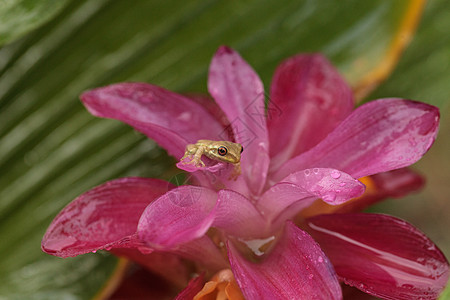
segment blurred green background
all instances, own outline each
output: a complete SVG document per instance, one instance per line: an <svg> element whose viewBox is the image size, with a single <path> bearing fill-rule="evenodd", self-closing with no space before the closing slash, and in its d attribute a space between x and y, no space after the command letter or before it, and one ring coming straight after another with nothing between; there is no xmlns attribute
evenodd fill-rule
<svg viewBox="0 0 450 300"><path fill-rule="evenodd" d="M105 254L92 254L65 260L43 254L40 250L40 241L46 228L60 209L81 193L107 180L123 176L137 175L169 179L174 173L173 160L153 143L119 122L94 118L85 111L77 96L86 89L122 81L139 81L150 82L178 92L206 92L206 78L209 61L219 45L226 44L238 50L260 75L268 91L274 68L284 59L299 52L323 52L340 69L352 85L380 63L412 2L406 0L390 1L382 0L370 1L348 0L339 1L313 0L279 2L264 0L227 1L211 0L130 1L120 0L73 1L69 0L11 0L0 2L0 126L0 299L88 299L95 294L114 267L115 259ZM449 258L450 254L450 238L447 233L450 223L450 105L450 4L445 0L434 0L428 2L416 35L392 75L367 98L392 97L410 98L436 105L441 109L441 129L433 149L413 167L427 177L428 183L423 192L401 199L389 200L372 208L372 211L386 212L408 220L432 238Z"/></svg>

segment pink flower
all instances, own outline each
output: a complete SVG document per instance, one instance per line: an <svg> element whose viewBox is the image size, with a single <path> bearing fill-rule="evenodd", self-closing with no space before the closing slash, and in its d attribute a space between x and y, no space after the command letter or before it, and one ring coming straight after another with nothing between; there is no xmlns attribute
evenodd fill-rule
<svg viewBox="0 0 450 300"><path fill-rule="evenodd" d="M339 205L363 194L366 187L357 178L407 167L420 159L433 143L438 129L439 113L437 108L423 103L395 98L375 100L355 109L351 90L327 60L321 55L298 55L282 63L275 72L267 112L265 108L263 85L254 70L232 49L222 46L214 56L209 70L208 89L216 103L197 97L189 98L152 85L141 83L121 83L89 91L80 96L86 107L95 116L117 119L129 124L155 141L178 160L183 156L186 145L201 139L236 141L244 146L241 160L242 174L236 181L228 179L233 166L209 160L205 168L180 167L192 172L194 185L174 186L159 179L127 178L110 181L83 194L67 206L52 222L42 241L42 249L52 255L67 257L104 249L126 256L167 278L182 282L187 270L170 271L179 265L179 256L195 261L205 270L215 272L230 266L245 299L342 299L341 281L372 295L389 299L434 299L440 294L448 279L448 262L442 253L425 235L408 223L387 215L362 213L324 214L293 222L294 217L318 198L332 205ZM195 279L180 296L191 295L201 282ZM161 268L161 259L167 267Z"/></svg>

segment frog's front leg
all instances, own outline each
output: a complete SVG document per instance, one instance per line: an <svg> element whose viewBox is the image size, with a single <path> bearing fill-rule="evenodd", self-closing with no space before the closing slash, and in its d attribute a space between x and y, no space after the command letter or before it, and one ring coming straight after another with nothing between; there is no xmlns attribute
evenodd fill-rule
<svg viewBox="0 0 450 300"><path fill-rule="evenodd" d="M195 152L192 160L190 161L196 166L201 167L205 167L205 165L203 161L201 159L202 155L205 153L206 147L204 146L198 146Z"/></svg>
<svg viewBox="0 0 450 300"><path fill-rule="evenodd" d="M197 150L197 148L195 144L188 144L186 147L186 149L184 155L180 160L182 162L184 162L185 159L190 157L194 155ZM185 163L189 163L193 160L191 158L190 161Z"/></svg>
<svg viewBox="0 0 450 300"><path fill-rule="evenodd" d="M201 159L201 157L204 152L206 148L205 146L200 146L196 144L190 144L186 146L186 150L184 156L179 160L185 164L191 164L197 167L205 167L205 165ZM189 161L185 161L186 157L191 159Z"/></svg>

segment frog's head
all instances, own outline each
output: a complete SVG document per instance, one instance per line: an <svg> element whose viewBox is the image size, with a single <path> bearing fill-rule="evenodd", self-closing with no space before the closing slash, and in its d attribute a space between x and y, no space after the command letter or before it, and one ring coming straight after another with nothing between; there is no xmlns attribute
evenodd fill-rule
<svg viewBox="0 0 450 300"><path fill-rule="evenodd" d="M240 162L241 155L243 148L241 144L231 142L227 141L214 141L208 145L207 156L220 161L231 163L235 164Z"/></svg>

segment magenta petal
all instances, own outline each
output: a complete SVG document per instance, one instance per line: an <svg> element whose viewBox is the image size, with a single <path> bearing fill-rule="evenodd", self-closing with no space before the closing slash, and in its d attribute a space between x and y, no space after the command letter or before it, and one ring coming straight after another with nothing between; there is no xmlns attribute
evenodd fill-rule
<svg viewBox="0 0 450 300"><path fill-rule="evenodd" d="M268 126L270 141L271 167L276 168L289 159L313 147L329 134L342 120L350 114L353 109L354 103L351 89L337 71L325 57L319 54L311 54L307 55L297 55L286 60L276 70L271 87L271 96L268 109Z"/></svg>
<svg viewBox="0 0 450 300"><path fill-rule="evenodd" d="M243 174L252 191L256 194L261 190L264 184L269 163L268 150L268 136L266 123L264 97L264 91L262 83L258 76L250 66L242 59L238 53L228 47L222 46L218 50L212 60L209 71L208 85L208 89L210 93L225 113L231 123L236 141L244 146L244 151L241 158ZM257 172L251 171L257 167Z"/></svg>
<svg viewBox="0 0 450 300"><path fill-rule="evenodd" d="M348 202L344 205L341 205L333 210L334 213L339 213L360 212L372 205L389 197L393 197L397 198L402 197L412 192L417 191L423 187L425 180L422 176L408 168L403 168L377 174L370 176L371 181L373 182L374 188L370 189L370 192L366 193L357 199L357 201L352 201Z"/></svg>
<svg viewBox="0 0 450 300"><path fill-rule="evenodd" d="M171 253L154 251L148 254L145 254L135 249L129 249L117 248L110 251L117 256L125 257L142 266L151 271L152 273L157 274L169 282L175 283L177 286L184 287L187 283L191 272L190 268L182 258L177 255Z"/></svg>
<svg viewBox="0 0 450 300"><path fill-rule="evenodd" d="M213 221L214 217L214 209L217 199L217 192L206 188L193 186L180 186L163 195L146 208L139 221L138 230L139 237L148 244L155 248L164 249L170 249L177 245L187 242L200 237L206 233Z"/></svg>
<svg viewBox="0 0 450 300"><path fill-rule="evenodd" d="M222 110L217 104L211 97L199 94L187 94L189 95L184 95L187 97L198 104L205 108L223 127L223 128L227 128L226 132L227 132L229 137L233 136L232 130L230 126L230 123L224 112Z"/></svg>
<svg viewBox="0 0 450 300"><path fill-rule="evenodd" d="M446 285L449 274L449 265L441 251L420 231L404 221L387 215L356 213L354 214L336 214L316 216L307 220L312 235L319 243L333 263L337 273L346 283L373 295L390 299L435 299Z"/></svg>
<svg viewBox="0 0 450 300"><path fill-rule="evenodd" d="M272 219L276 217L278 222L282 222L298 213L302 209L311 203L315 199L320 198L329 204L336 205L344 203L346 201L364 194L365 187L362 183L345 173L334 169L322 168L314 168L293 173L286 177L266 191L258 202L258 207L264 212L266 216Z"/></svg>
<svg viewBox="0 0 450 300"><path fill-rule="evenodd" d="M170 183L161 180L131 177L114 180L94 188L78 197L63 209L53 221L47 230L42 241L42 248L44 252L57 256L64 257L74 256L102 249L118 248L141 248L145 246L137 239L136 234L138 221L142 213L149 203L173 187Z"/></svg>
<svg viewBox="0 0 450 300"><path fill-rule="evenodd" d="M121 83L87 91L81 95L81 99L89 111L95 116L120 120L132 126L154 140L176 158L182 158L187 143L194 143L200 139L220 140L224 130L221 124L203 107L190 99L159 87L143 83Z"/></svg>
<svg viewBox="0 0 450 300"><path fill-rule="evenodd" d="M327 167L341 170L357 178L408 166L420 159L428 150L434 141L438 130L439 116L438 108L424 103L394 98L389 98L370 102L361 106L342 122L339 126L314 148L288 161L273 176L272 180L276 181L297 170L312 167Z"/></svg>
<svg viewBox="0 0 450 300"><path fill-rule="evenodd" d="M298 228L292 222L287 222L283 235L278 241L274 249L259 263L251 262L241 255L233 245L229 244L229 257L233 273L244 295L247 300L298 299L342 299L342 292L334 271L328 259L317 244L309 235Z"/></svg>
<svg viewBox="0 0 450 300"><path fill-rule="evenodd" d="M206 270L211 273L217 272L220 270L228 267L228 263L225 259L222 253L214 242L206 235L183 244L170 251L184 258L195 262L202 266L202 268Z"/></svg>
<svg viewBox="0 0 450 300"><path fill-rule="evenodd" d="M255 207L251 201L242 195L231 190L220 190L216 211L216 216L212 226L222 229L228 234L242 238L249 239L254 239L262 237L266 237L269 229L269 224L262 215Z"/></svg>
<svg viewBox="0 0 450 300"><path fill-rule="evenodd" d="M184 160L179 162L176 165L178 168L188 172L205 171L215 173L226 168L226 167L225 163L220 162L210 166L201 167L203 166L197 166L193 164L191 164L187 161Z"/></svg>
<svg viewBox="0 0 450 300"><path fill-rule="evenodd" d="M198 276L192 279L191 280L186 288L181 291L174 300L191 300L203 289L204 281L204 275L203 273Z"/></svg>

